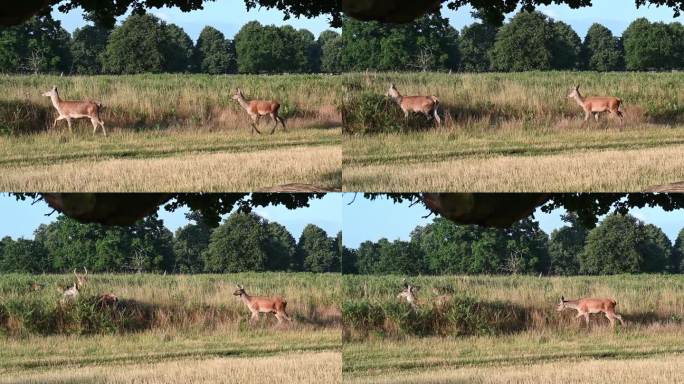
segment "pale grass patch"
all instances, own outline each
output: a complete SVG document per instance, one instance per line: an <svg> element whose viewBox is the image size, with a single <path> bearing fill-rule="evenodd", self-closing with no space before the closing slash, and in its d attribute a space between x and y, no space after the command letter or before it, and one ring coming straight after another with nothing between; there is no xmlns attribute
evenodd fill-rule
<svg viewBox="0 0 684 384"><path fill-rule="evenodd" d="M321 353L294 353L263 357L241 358L221 358L198 360L182 360L150 364L136 364L105 366L93 366L52 369L48 372L13 375L4 375L0 379L0 383L78 383L94 383L110 384L129 383L166 384L181 383L185 384L198 383L318 383L341 383L341 371L342 361L340 352L325 352Z"/></svg>
<svg viewBox="0 0 684 384"><path fill-rule="evenodd" d="M684 356L672 356L639 360L601 360L558 362L542 364L506 366L493 366L480 368L440 369L418 372L411 371L392 374L391 378L385 376L345 380L349 383L381 383L404 384L434 383L513 384L544 384L597 383L595 384L614 383L651 384L680 382L684 372Z"/></svg>
<svg viewBox="0 0 684 384"><path fill-rule="evenodd" d="M0 189L15 191L49 191L128 192L167 191L171 192L196 191L210 192L251 191L291 183L313 184L321 187L338 188L341 169L341 149L333 146L315 147L302 146L294 148L257 151L246 153L222 153L176 156L168 158L90 160L28 166L3 167L0 176Z"/></svg>
<svg viewBox="0 0 684 384"><path fill-rule="evenodd" d="M355 166L345 166L343 177L343 187L344 191L391 192L409 192L419 190L450 192L575 192L642 191L653 185L675 182L684 180L684 146L679 145L670 147L636 150L612 150L538 156L499 156L484 158L453 159L441 162L426 162L418 164L395 164Z"/></svg>

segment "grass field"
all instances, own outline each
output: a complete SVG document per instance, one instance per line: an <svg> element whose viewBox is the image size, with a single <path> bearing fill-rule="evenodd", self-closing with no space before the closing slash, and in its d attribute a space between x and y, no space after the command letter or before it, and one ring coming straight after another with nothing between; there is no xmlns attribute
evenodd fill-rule
<svg viewBox="0 0 684 384"><path fill-rule="evenodd" d="M400 307L395 296L401 289L402 277L354 277L344 276L344 308L351 308L350 303L369 303L384 311L384 321L373 328L363 330L352 313L343 308L345 342L343 349L343 374L346 382L359 383L382 382L405 383L568 383L572 382L593 383L605 382L608 377L613 381L644 383L651 382L670 382L684 373L681 340L684 335L684 278L677 276L632 276L553 278L519 277L454 277L414 278L409 281L420 286L418 309L414 311L406 305ZM590 330L583 327L574 317L574 311L557 313L554 307L562 294L567 298L588 297L612 297L618 301L617 311L622 314L627 324L612 330L603 316L593 315ZM450 334L421 336L420 319L425 324L438 324L439 312L446 312L445 318L464 323L473 322L487 306L499 305L500 311L488 313L489 322L511 322L509 331L497 331L486 324L463 335ZM451 317L452 307L438 308L433 304L436 294L431 291L433 287L449 287L454 290L452 302L453 308L466 296L480 304L466 315ZM463 326L450 328L442 326L446 329L464 330ZM506 313L507 308L518 313Z"/></svg>
<svg viewBox="0 0 684 384"><path fill-rule="evenodd" d="M71 282L71 276L45 276L7 275L0 281L0 330L3 347L0 351L0 383L44 382L49 377L53 383L196 382L224 382L225 377L240 378L237 382L277 382L288 376L292 382L317 383L323 376L339 382L341 361L340 316L338 305L341 293L339 275L250 273L233 275L181 276L131 275L94 275L76 303L60 305L57 285ZM249 293L264 295L282 295L288 302L287 310L294 322L290 325L278 326L270 316L263 315L259 324L248 325L249 311L232 293L236 282L243 284ZM115 310L103 309L88 304L89 298L104 292L114 292L121 300ZM29 288L32 282L46 285L40 292L34 292Z"/></svg>
<svg viewBox="0 0 684 384"><path fill-rule="evenodd" d="M445 119L443 127L420 132L367 135L345 135L343 142L343 189L349 191L412 191L416 190L516 192L541 191L642 191L654 185L666 184L684 180L682 153L684 146L684 98L680 90L684 85L684 81L679 74L661 73L594 73L547 72L539 73L465 75L461 74L379 74L357 75L373 93L385 94L391 81L404 95L427 94L439 96ZM612 95L623 98L626 117L625 127L605 116L600 123L583 124L584 113L574 101L567 99L569 88L579 83L585 96Z"/></svg>
<svg viewBox="0 0 684 384"><path fill-rule="evenodd" d="M341 188L341 118L336 107L345 91L346 76L215 76L193 75L141 75L135 76L62 77L42 76L1 76L0 84L0 151L3 160L0 165L0 189L18 191L35 190L84 191L237 191L269 189L286 184L308 184L323 189L336 190ZM84 120L75 123L73 135L69 133L64 121L59 122L55 130L51 126L56 114L48 98L40 95L56 84L63 99L94 99L105 105L102 116L110 136L92 135L90 121ZM249 116L231 97L236 87L241 87L248 99L258 98L277 99L281 104L280 115L286 119L288 131L284 132L279 128L274 135L269 135L271 124L264 119L260 126L265 135L250 135Z"/></svg>

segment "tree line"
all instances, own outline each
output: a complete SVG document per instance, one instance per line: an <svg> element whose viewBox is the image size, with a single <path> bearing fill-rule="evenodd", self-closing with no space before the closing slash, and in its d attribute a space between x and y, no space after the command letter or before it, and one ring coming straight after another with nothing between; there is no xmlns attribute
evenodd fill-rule
<svg viewBox="0 0 684 384"><path fill-rule="evenodd" d="M684 273L684 228L680 233L674 245L659 227L651 224L646 224L630 215L612 214L594 229L589 230L582 225L575 214L570 213L563 217L565 226L552 232L550 236L540 228L538 222L528 218L507 229L495 229L469 225L459 225L443 218L438 218L429 225L416 227L408 241L382 239L376 242L365 241L356 249L343 248L342 270L344 274L449 275L499 274L587 275L606 275L628 273Z"/></svg>
<svg viewBox="0 0 684 384"><path fill-rule="evenodd" d="M255 20L245 24L233 39L228 39L218 30L210 26L204 27L195 43L180 27L165 22L149 14L132 14L119 26L112 29L96 22L78 29L71 35L48 14L37 16L22 25L0 29L0 70L7 72L89 74L131 74L149 72L228 74L235 73L334 73L354 71L458 71L469 72L551 70L634 71L684 69L684 25L676 23L651 22L643 18L633 21L621 37L615 37L609 29L598 23L591 26L584 40L566 23L554 20L539 12L522 11L501 27L479 21L465 27L460 32L451 26L447 19L438 14L429 14L409 24L387 24L376 22L363 22L348 18L342 20L341 34L331 30L324 31L316 38L309 30L283 26L263 25Z"/></svg>
<svg viewBox="0 0 684 384"><path fill-rule="evenodd" d="M145 272L158 273L164 272L189 274L200 273L227 273L253 271L304 271L320 273L340 271L341 232L330 238L322 228L312 224L306 226L299 239L295 240L289 231L278 222L270 222L253 213L232 213L217 229L206 225L200 213L192 212L185 216L192 222L172 233L157 216L150 216L129 227L111 227L98 224L82 224L61 214L53 223L40 225L34 233L34 239L13 239L7 236L0 241L0 273L62 273L85 267L94 272L127 273Z"/></svg>

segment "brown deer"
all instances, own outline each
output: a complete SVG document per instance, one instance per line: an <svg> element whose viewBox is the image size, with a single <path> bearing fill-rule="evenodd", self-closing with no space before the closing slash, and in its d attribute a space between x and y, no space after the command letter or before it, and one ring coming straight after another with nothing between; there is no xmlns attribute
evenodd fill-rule
<svg viewBox="0 0 684 384"><path fill-rule="evenodd" d="M246 100L240 88L238 88L232 98L237 101L248 114L252 120L252 135L255 131L259 134L261 134L257 127L260 118L267 115L270 116L274 123L273 129L271 130L270 135L274 133L279 122L282 126L284 131L287 131L284 120L279 115L280 104L276 101L264 100L254 100L250 101Z"/></svg>
<svg viewBox="0 0 684 384"><path fill-rule="evenodd" d="M449 289L440 289L435 287L433 289L433 293L436 297L434 301L434 305L438 308L443 308L452 300L453 296L453 290Z"/></svg>
<svg viewBox="0 0 684 384"><path fill-rule="evenodd" d="M566 309L573 309L577 311L576 319L577 318L583 317L588 328L589 326L589 315L593 314L604 313L610 322L612 328L615 326L615 319L620 320L621 326L625 324L621 316L614 311L617 303L614 299L600 299L590 298L575 300L566 300L562 296L557 307L557 311L560 312Z"/></svg>
<svg viewBox="0 0 684 384"><path fill-rule="evenodd" d="M441 124L441 119L438 113L439 99L435 96L405 96L401 95L394 84L391 85L386 96L392 98L397 103L404 113L407 120L410 112L421 113L425 115L428 120L434 118L434 119L439 127Z"/></svg>
<svg viewBox="0 0 684 384"><path fill-rule="evenodd" d="M88 281L88 276L87 278L88 271L84 266L84 274L79 275L74 268L73 272L76 279L73 285L67 288L59 285L57 289L61 291L63 296L61 300L62 303L69 301L75 300L79 295L81 290L84 288Z"/></svg>
<svg viewBox="0 0 684 384"><path fill-rule="evenodd" d="M235 296L239 296L245 305L247 306L251 313L250 323L252 323L259 320L259 313L273 313L278 321L278 325L282 323L284 319L291 322L292 321L286 312L287 301L280 297L266 297L252 296L248 295L242 285L237 285L237 290L232 294Z"/></svg>
<svg viewBox="0 0 684 384"><path fill-rule="evenodd" d="M597 123L599 120L599 114L607 112L611 115L617 116L620 120L622 125L624 125L624 114L620 109L622 105L622 100L615 97L584 97L580 92L580 86L578 85L568 94L568 98L574 99L577 103L585 112L585 123L588 122L592 113Z"/></svg>
<svg viewBox="0 0 684 384"><path fill-rule="evenodd" d="M73 101L63 100L60 98L56 85L50 91L43 93L43 96L50 97L53 105L58 112L58 116L53 122L53 130L59 120L66 120L69 128L70 133L72 133L71 119L89 118L93 126L93 134L96 133L98 126L101 126L104 136L107 136L104 124L100 117L100 113L103 107L101 103L90 101Z"/></svg>

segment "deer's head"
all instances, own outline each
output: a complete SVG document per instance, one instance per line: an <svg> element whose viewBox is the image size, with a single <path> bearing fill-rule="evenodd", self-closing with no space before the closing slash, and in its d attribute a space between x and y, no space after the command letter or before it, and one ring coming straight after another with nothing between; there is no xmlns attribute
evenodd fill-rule
<svg viewBox="0 0 684 384"><path fill-rule="evenodd" d="M562 296L558 305L557 306L556 310L559 312L563 311L566 307L566 302L563 296Z"/></svg>
<svg viewBox="0 0 684 384"><path fill-rule="evenodd" d="M76 278L76 282L75 286L80 290L81 289L86 285L88 281L88 276L87 278L88 272L87 270L84 266L84 274L78 274L75 268L73 272Z"/></svg>
<svg viewBox="0 0 684 384"><path fill-rule="evenodd" d="M417 292L420 288L419 286L415 286L407 283L404 283L404 288L397 296L397 298L402 298L406 300L410 304L414 305L417 300L416 296Z"/></svg>
<svg viewBox="0 0 684 384"><path fill-rule="evenodd" d="M242 98L243 98L243 94L240 88L237 88L233 96L232 97L233 100L238 100Z"/></svg>
<svg viewBox="0 0 684 384"><path fill-rule="evenodd" d="M57 88L56 86L52 86L54 87L49 91L46 92L41 95L47 97L57 96L58 94Z"/></svg>
<svg viewBox="0 0 684 384"><path fill-rule="evenodd" d="M395 85L395 84L392 83L386 95L387 97L394 98L400 97L400 95Z"/></svg>
<svg viewBox="0 0 684 384"><path fill-rule="evenodd" d="M580 85L577 85L571 90L567 97L570 98L575 98L580 95L579 94Z"/></svg>
<svg viewBox="0 0 684 384"><path fill-rule="evenodd" d="M237 289L238 288L233 294L235 296L239 296L246 295L246 292L243 286L241 285L237 285Z"/></svg>

